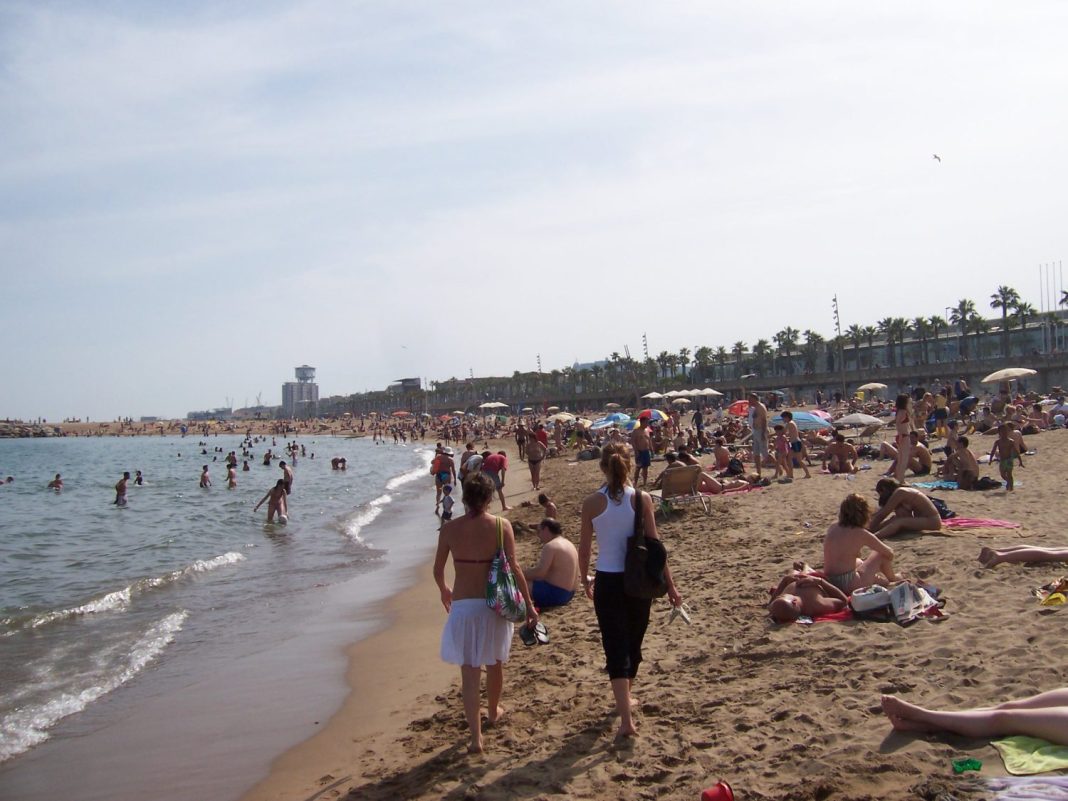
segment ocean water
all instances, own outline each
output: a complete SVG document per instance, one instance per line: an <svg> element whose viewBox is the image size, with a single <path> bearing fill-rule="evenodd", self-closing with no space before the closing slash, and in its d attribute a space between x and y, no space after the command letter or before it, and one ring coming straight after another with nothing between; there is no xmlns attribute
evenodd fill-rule
<svg viewBox="0 0 1068 801"><path fill-rule="evenodd" d="M21 798L51 797L50 778L68 771L86 783L79 798L108 797L121 787L114 776L100 775L97 789L76 763L108 764L127 778L126 793L141 792L136 782L197 774L182 762L197 757L196 733L257 726L259 747L283 747L312 733L292 724L293 717L327 715L338 701L343 663L339 648L372 630L359 612L395 590L401 572L430 559L437 525L429 501L431 445L376 445L368 439L301 437L309 457L297 458L288 525L265 524L266 503L254 514L253 507L282 474L279 467L260 464L271 439L252 445L248 473L238 468L236 489L225 488L225 452L241 449L241 436L0 440L0 474L16 476L0 492L0 798L16 787ZM229 780L207 774L170 798L232 796L240 783L231 759ZM145 486L129 485L127 507L115 507L113 486L124 470L144 472ZM263 704L262 693L277 674L290 703ZM139 765L138 747L151 755L151 770L123 769L124 752ZM335 646L313 645L323 651L309 659L308 636L317 631ZM253 776L270 754L249 753L247 772ZM56 472L63 474L64 490L57 493L44 487ZM199 474L207 463L215 486L199 489ZM347 471L331 470L331 456L347 457ZM170 743L173 731L185 729L187 739Z"/></svg>

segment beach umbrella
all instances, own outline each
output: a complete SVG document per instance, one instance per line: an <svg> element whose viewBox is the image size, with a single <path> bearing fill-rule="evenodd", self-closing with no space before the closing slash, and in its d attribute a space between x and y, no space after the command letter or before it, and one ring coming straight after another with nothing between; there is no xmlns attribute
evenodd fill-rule
<svg viewBox="0 0 1068 801"><path fill-rule="evenodd" d="M559 412L548 419L557 422L568 422L576 419L575 415L567 412Z"/></svg>
<svg viewBox="0 0 1068 801"><path fill-rule="evenodd" d="M459 410L453 410L455 411L451 412L452 415L461 416L465 413L464 412Z"/></svg>
<svg viewBox="0 0 1068 801"><path fill-rule="evenodd" d="M662 398L674 398L679 396L679 390L672 390L662 395Z"/></svg>
<svg viewBox="0 0 1068 801"><path fill-rule="evenodd" d="M887 389L887 385L879 382L871 382L857 387L857 391L883 391Z"/></svg>
<svg viewBox="0 0 1068 801"><path fill-rule="evenodd" d="M881 425L885 423L885 420L863 413L851 413L840 418L834 421L835 424L842 426L864 427L872 425Z"/></svg>
<svg viewBox="0 0 1068 801"><path fill-rule="evenodd" d="M629 432L634 430L640 424L640 420L636 419L632 419L621 426L623 430Z"/></svg>
<svg viewBox="0 0 1068 801"><path fill-rule="evenodd" d="M828 429L833 427L830 422L806 412L793 412L793 420L800 431L810 431ZM772 425L785 423L781 415L774 417L771 421Z"/></svg>
<svg viewBox="0 0 1068 801"><path fill-rule="evenodd" d="M615 423L611 421L606 418L599 418L590 425L591 430L599 430L613 426Z"/></svg>
<svg viewBox="0 0 1068 801"><path fill-rule="evenodd" d="M580 427L585 428L591 427L593 423L589 419L585 418L578 418L574 421L575 425Z"/></svg>
<svg viewBox="0 0 1068 801"><path fill-rule="evenodd" d="M673 405L687 405L691 403L690 399L683 397L676 397L672 402Z"/></svg>
<svg viewBox="0 0 1068 801"><path fill-rule="evenodd" d="M604 419L616 423L623 423L628 421L631 419L628 414L620 412L614 412L607 415Z"/></svg>
<svg viewBox="0 0 1068 801"><path fill-rule="evenodd" d="M522 413L528 413L533 412L533 408L531 407L523 407L521 410Z"/></svg>
<svg viewBox="0 0 1068 801"><path fill-rule="evenodd" d="M392 417L405 417L410 416L410 412L406 410L399 410L392 413Z"/></svg>
<svg viewBox="0 0 1068 801"><path fill-rule="evenodd" d="M981 383L997 383L1030 376L1036 375L1038 371L1028 368L1005 368L992 373L981 380Z"/></svg>
<svg viewBox="0 0 1068 801"><path fill-rule="evenodd" d="M653 391L646 394L642 396L641 395L642 399L660 399L665 397L660 393Z"/></svg>
<svg viewBox="0 0 1068 801"><path fill-rule="evenodd" d="M727 409L729 414L737 416L746 416L749 408L749 401L744 399L733 402Z"/></svg>
<svg viewBox="0 0 1068 801"><path fill-rule="evenodd" d="M547 413L548 412L558 412L560 408L561 407L555 406L550 406L546 408Z"/></svg>
<svg viewBox="0 0 1068 801"><path fill-rule="evenodd" d="M667 415L662 411L658 409L647 409L642 411L637 415L637 419L649 419L655 422L663 421L667 419Z"/></svg>
<svg viewBox="0 0 1068 801"><path fill-rule="evenodd" d="M606 409L618 409L620 408L620 404L616 403L606 403L605 406Z"/></svg>
<svg viewBox="0 0 1068 801"><path fill-rule="evenodd" d="M709 387L702 390L701 389L699 394L703 396L710 397L722 397L724 394L712 388Z"/></svg>

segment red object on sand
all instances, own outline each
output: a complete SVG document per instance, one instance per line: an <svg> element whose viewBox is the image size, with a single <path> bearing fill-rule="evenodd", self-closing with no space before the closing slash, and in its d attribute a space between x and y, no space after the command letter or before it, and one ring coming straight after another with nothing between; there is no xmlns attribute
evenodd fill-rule
<svg viewBox="0 0 1068 801"><path fill-rule="evenodd" d="M732 403L727 409L728 413L737 416L746 416L749 408L749 402L746 400L739 400Z"/></svg>
<svg viewBox="0 0 1068 801"><path fill-rule="evenodd" d="M704 790L701 795L701 801L734 801L735 796L731 787L726 781L721 780L711 787Z"/></svg>

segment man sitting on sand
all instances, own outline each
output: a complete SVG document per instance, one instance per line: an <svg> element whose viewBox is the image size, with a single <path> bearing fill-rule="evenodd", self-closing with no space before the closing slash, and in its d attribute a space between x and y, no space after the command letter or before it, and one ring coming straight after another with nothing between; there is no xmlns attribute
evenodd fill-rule
<svg viewBox="0 0 1068 801"><path fill-rule="evenodd" d="M956 439L954 452L950 459L954 462L957 482L961 490L974 490L979 477L979 465L977 459L969 449L969 439L965 436L961 436Z"/></svg>
<svg viewBox="0 0 1068 801"><path fill-rule="evenodd" d="M835 432L833 443L827 446L823 456L824 465L831 474L850 474L857 473L859 469L857 464L858 456L856 448L848 442L843 434Z"/></svg>
<svg viewBox="0 0 1068 801"><path fill-rule="evenodd" d="M932 468L932 457L929 450L914 429L909 435L910 442L909 461L907 467L917 476L929 475ZM880 446L880 456L891 459L896 464L898 456L898 448L885 441ZM894 467L883 474L888 476L893 474Z"/></svg>
<svg viewBox="0 0 1068 801"><path fill-rule="evenodd" d="M877 583L890 583L900 580L893 570L894 551L867 529L870 513L869 504L863 496L853 493L846 497L841 504L837 523L829 526L824 539L824 571L830 583L845 593ZM865 558L861 559L861 553L866 547L872 552Z"/></svg>
<svg viewBox="0 0 1068 801"><path fill-rule="evenodd" d="M923 492L898 483L895 479L883 478L877 482L875 489L879 499L879 508L871 520L871 531L881 538L885 538L907 531L940 531L942 527L941 517L931 500Z"/></svg>
<svg viewBox="0 0 1068 801"><path fill-rule="evenodd" d="M785 623L794 621L801 616L816 617L841 611L847 606L848 600L846 594L825 579L808 573L795 570L783 577L777 587L771 590L771 599L768 604L769 614L776 623Z"/></svg>
<svg viewBox="0 0 1068 801"><path fill-rule="evenodd" d="M533 603L540 609L565 605L572 600L579 578L579 565L577 549L572 542L562 535L562 525L554 518L545 518L540 523L537 534L543 546L538 564L532 568L525 569L524 574L530 587Z"/></svg>

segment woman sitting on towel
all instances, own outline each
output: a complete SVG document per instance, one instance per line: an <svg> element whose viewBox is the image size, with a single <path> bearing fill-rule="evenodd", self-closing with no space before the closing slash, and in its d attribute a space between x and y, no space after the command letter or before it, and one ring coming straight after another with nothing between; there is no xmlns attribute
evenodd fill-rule
<svg viewBox="0 0 1068 801"><path fill-rule="evenodd" d="M1059 745L1068 745L1068 688L1062 688L996 706L955 712L931 710L909 703L895 696L882 696L882 708L895 730L905 732L929 732L946 731L966 737L982 739L1021 735L1043 739Z"/></svg>

